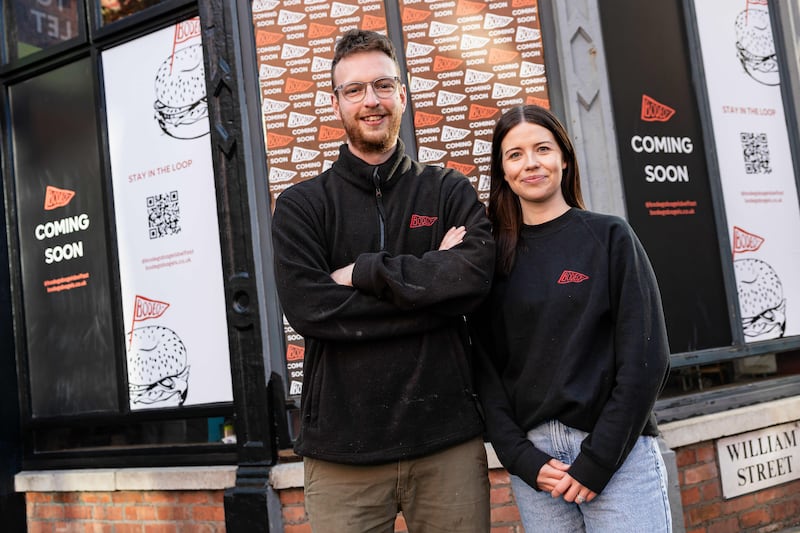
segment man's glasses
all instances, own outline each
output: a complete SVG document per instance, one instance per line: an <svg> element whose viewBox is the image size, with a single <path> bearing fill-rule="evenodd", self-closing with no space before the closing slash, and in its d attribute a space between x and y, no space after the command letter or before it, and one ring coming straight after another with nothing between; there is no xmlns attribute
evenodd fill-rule
<svg viewBox="0 0 800 533"><path fill-rule="evenodd" d="M333 92L341 95L348 101L352 103L359 103L365 98L367 90L367 85L371 85L374 93L378 98L388 98L395 94L400 84L400 79L396 76L391 77L385 77L379 78L370 82L351 82L342 84L334 88Z"/></svg>

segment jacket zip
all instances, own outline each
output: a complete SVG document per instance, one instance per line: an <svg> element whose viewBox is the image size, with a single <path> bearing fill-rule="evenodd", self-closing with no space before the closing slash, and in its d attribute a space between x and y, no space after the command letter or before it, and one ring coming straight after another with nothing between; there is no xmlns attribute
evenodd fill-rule
<svg viewBox="0 0 800 533"><path fill-rule="evenodd" d="M378 174L378 167L375 167L373 174L373 184L374 182L376 200L378 213L378 218L380 237L380 251L385 251L385 214L380 186L380 177Z"/></svg>

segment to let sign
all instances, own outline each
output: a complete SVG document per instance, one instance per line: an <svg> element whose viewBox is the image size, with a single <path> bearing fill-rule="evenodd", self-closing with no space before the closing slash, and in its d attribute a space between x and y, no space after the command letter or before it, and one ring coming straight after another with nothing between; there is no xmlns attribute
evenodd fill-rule
<svg viewBox="0 0 800 533"><path fill-rule="evenodd" d="M800 478L800 420L785 424L721 439L717 441L717 447L723 495L726 499L752 492Z"/></svg>

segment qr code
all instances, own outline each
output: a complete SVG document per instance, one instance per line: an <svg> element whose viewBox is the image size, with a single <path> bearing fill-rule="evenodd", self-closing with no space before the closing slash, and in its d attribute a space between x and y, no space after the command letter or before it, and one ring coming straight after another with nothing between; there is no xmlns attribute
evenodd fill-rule
<svg viewBox="0 0 800 533"><path fill-rule="evenodd" d="M766 133L761 133L741 132L740 137L743 153L746 174L764 174L771 173L769 149Z"/></svg>
<svg viewBox="0 0 800 533"><path fill-rule="evenodd" d="M175 190L165 194L159 194L147 197L146 201L147 205L148 221L149 233L150 239L156 239L169 235L173 235L180 232L180 214L178 192Z"/></svg>

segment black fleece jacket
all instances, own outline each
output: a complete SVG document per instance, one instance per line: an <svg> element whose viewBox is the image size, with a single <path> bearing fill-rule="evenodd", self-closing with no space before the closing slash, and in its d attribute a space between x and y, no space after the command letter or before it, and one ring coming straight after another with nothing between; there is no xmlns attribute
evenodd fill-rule
<svg viewBox="0 0 800 533"><path fill-rule="evenodd" d="M618 217L572 209L554 220L522 229L514 267L508 276L496 278L490 297L470 321L476 340L480 397L485 409L489 436L503 465L535 488L538 471L551 458L528 441L525 433L545 421L554 420L589 433L568 473L592 491L600 493L628 455L640 435L657 435L658 431L651 409L666 380L669 366L668 340L657 282L644 249L627 222Z"/></svg>
<svg viewBox="0 0 800 533"><path fill-rule="evenodd" d="M483 429L471 381L471 365L464 315L476 308L489 292L493 272L494 248L489 222L470 182L460 173L411 161L401 141L389 161L376 167L356 158L344 144L337 161L318 177L297 184L284 191L276 201L272 225L278 293L287 320L306 340L301 428L295 447L297 454L340 463L373 464L425 455L480 435ZM448 228L462 225L468 229L462 244L449 250L437 250ZM329 273L354 262L353 288L335 284Z"/></svg>

